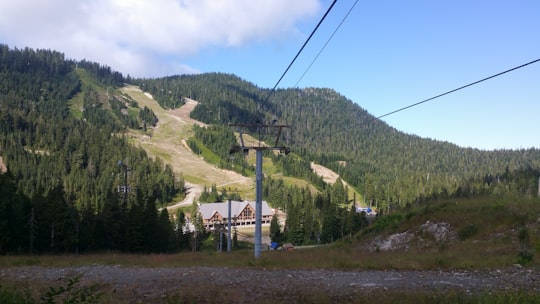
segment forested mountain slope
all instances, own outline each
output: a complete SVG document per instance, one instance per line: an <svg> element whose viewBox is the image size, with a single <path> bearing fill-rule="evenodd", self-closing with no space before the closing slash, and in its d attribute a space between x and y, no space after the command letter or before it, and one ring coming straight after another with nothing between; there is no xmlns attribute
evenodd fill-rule
<svg viewBox="0 0 540 304"><path fill-rule="evenodd" d="M180 230L175 231L166 210L158 215L156 206L182 196L185 181L173 171L171 155L152 153L132 144L127 136L152 136L159 123L155 110L170 111L181 106L188 97L199 102L191 114L192 118L208 124L208 128L194 126L185 144L198 154L207 151L213 159L212 164L247 175L253 175L253 167L241 157L230 158L229 149L237 142L230 123L270 123L274 121L291 126L282 135L281 141L293 151L288 155L264 154L271 161L275 172L306 180L312 187L299 187L286 183L284 179L267 176L263 186L264 198L274 205L287 211L287 221L280 237L297 244L329 242L356 231L365 224L350 207L351 198L341 180L330 186L313 173L310 165L312 161L330 168L368 201L386 210L440 196L467 196L489 193L513 193L530 196L537 195L540 170L540 151L536 149L513 151L481 151L403 133L374 118L357 104L331 89L318 88L284 89L270 92L232 75L214 73L153 79L132 79L96 63L68 60L61 53L47 50L12 49L0 44L0 157L9 172L0 174L0 252L61 252L83 250L112 250L154 252L172 251L188 244L190 239ZM157 99L162 109L141 103L121 89L126 82L137 86ZM225 197L213 186L209 198ZM173 130L168 130L171 140L182 140ZM260 139L270 142L276 138L262 134ZM195 171L189 178L197 178Z"/></svg>
<svg viewBox="0 0 540 304"><path fill-rule="evenodd" d="M188 143L193 135L193 125L199 125L198 121L189 118L190 109L196 107L197 102L192 100L187 101L183 106L174 110L170 109L164 109L147 93L143 93L137 86L127 85L119 90L136 101L140 107L147 107L155 114L159 121L155 128L149 128L147 133L136 130L129 130L130 142L145 149L151 157L158 157L171 166L175 173L185 179L191 199L199 196L205 186L210 187L214 185L220 188L226 187L235 189L237 188L244 193L254 188L252 179L232 171L221 170L190 149ZM200 128L208 127L204 125Z"/></svg>
<svg viewBox="0 0 540 304"><path fill-rule="evenodd" d="M100 78L100 74L110 76L115 74L96 64L81 62L77 63L64 59L63 54L49 51L36 51L29 49L11 51L5 46L0 49L0 75L1 79L0 98L0 151L10 171L18 180L25 194L31 196L43 191L47 191L61 185L82 204L95 204L110 196L115 187L123 183L123 176L119 172L118 162L122 160L124 164L132 167L128 182L155 199L168 201L175 193L175 181L171 170L161 162L149 159L143 150L132 147L122 135L128 120L122 120L121 116L129 116L127 102L117 98L105 99L102 92L94 85L81 83L76 68L83 69L101 81L104 85L115 86L121 85L121 78L116 80L106 77ZM77 118L70 113L68 101L77 96L82 97L81 117ZM135 169L139 172L146 172L147 176L134 176ZM134 119L138 127L143 124L143 120ZM138 113L144 113L144 109L134 109Z"/></svg>
<svg viewBox="0 0 540 304"><path fill-rule="evenodd" d="M156 206L161 202L168 202L184 190L183 181L175 176L171 168L158 158L151 159L143 149L132 146L123 134L127 126L142 130L146 124L152 125L153 115L147 108L140 109L136 104L120 94L102 89L122 86L123 76L95 63L67 61L63 54L49 50L13 49L0 45L0 155L8 171L0 175L0 251L39 252L49 251L58 252L85 250L103 250L164 251L163 245L154 243L158 238L158 216Z"/></svg>
<svg viewBox="0 0 540 304"><path fill-rule="evenodd" d="M155 94L156 99L166 106L170 100L180 100L184 97L196 98L200 103L191 116L206 123L215 124L270 122L277 119L280 123L289 124L290 128L283 134L283 142L305 161L314 161L335 170L349 183L365 195L366 199L383 205L394 204L402 205L435 196L460 195L471 195L484 192L491 192L497 187L509 191L531 194L537 194L537 179L540 167L540 151L536 149L513 151L509 150L489 151L459 147L451 143L422 138L401 132L374 118L357 104L331 89L315 88L277 90L273 94L233 75L212 73L199 75L166 77L168 78L133 80L146 90Z"/></svg>

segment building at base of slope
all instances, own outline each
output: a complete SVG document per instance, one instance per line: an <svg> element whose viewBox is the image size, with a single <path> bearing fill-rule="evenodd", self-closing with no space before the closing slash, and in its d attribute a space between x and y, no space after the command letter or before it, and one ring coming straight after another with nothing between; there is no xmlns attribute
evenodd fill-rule
<svg viewBox="0 0 540 304"><path fill-rule="evenodd" d="M228 202L223 202L221 203L204 203L198 205L198 210L202 218L205 229L209 230L213 230L215 225L228 225L229 220L228 209ZM231 201L231 226L238 226L255 225L255 201ZM266 201L262 201L262 224L268 224L271 222L274 212L268 205Z"/></svg>

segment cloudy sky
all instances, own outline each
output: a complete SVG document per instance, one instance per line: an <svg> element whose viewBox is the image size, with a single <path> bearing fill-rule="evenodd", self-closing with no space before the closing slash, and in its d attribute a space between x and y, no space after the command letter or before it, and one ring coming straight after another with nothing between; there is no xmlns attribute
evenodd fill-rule
<svg viewBox="0 0 540 304"><path fill-rule="evenodd" d="M67 58L96 61L135 77L156 77L189 73L220 72L231 73L265 88L272 88L330 5L332 0L132 0L18 0L0 2L0 42L11 47L53 49L65 53ZM448 1L408 0L367 1L339 0L304 51L280 83L280 87L331 87L376 116L382 115L540 58L540 1L534 0L460 0ZM383 118L390 125L404 132L481 149L512 149L540 147L540 61L499 77Z"/></svg>

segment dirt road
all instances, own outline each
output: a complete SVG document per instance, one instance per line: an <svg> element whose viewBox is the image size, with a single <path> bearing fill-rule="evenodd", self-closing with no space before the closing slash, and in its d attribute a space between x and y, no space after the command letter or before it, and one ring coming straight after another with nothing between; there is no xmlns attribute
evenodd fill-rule
<svg viewBox="0 0 540 304"><path fill-rule="evenodd" d="M59 282L63 279L78 275L82 275L82 283L96 283L104 284L106 293L114 293L130 303L159 303L176 294L200 295L201 302L215 302L221 296L220 303L270 303L279 297L312 294L319 294L341 302L355 302L349 300L366 292L375 290L392 291L440 291L456 290L468 293L502 290L527 290L533 292L540 292L540 269L517 266L502 269L438 271L376 271L370 270L346 271L314 269L310 270L269 270L254 268L183 267L149 268L93 265L77 267L45 267L29 266L0 269L0 279L15 280L27 284Z"/></svg>

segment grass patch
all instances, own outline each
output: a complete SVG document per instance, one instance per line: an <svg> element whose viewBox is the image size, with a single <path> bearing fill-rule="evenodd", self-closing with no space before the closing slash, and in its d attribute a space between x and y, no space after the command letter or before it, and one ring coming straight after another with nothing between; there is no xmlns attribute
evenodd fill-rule
<svg viewBox="0 0 540 304"><path fill-rule="evenodd" d="M200 150L200 154L206 162L207 162L214 165L219 166L222 161L220 157L209 149L198 140L194 138L190 138L187 143L191 143L191 142L195 143L199 150Z"/></svg>
<svg viewBox="0 0 540 304"><path fill-rule="evenodd" d="M433 291L411 290L389 290L380 289L364 290L353 288L336 293L328 292L307 285L300 289L295 286L288 286L279 292L262 287L258 290L252 290L258 294L257 303L379 303L383 304L390 303L416 304L429 303L492 303L496 304L509 303L540 303L540 295L534 291L520 290L497 291L474 293L458 290L437 290ZM103 296L111 287L105 286L73 286L70 290L69 285L61 286L42 286L22 287L13 283L0 282L0 303L26 304L37 303L127 303L126 295L114 294ZM253 296L241 286L235 285L225 287L210 281L200 282L195 286L182 286L166 295L161 297L158 303L247 303L253 301ZM62 291L54 297L50 297L57 291Z"/></svg>
<svg viewBox="0 0 540 304"><path fill-rule="evenodd" d="M277 179L282 179L287 186L295 186L301 188L305 188L307 187L313 193L317 193L319 192L317 188L315 187L310 183L305 180L299 178L287 176L272 176L272 178Z"/></svg>
<svg viewBox="0 0 540 304"><path fill-rule="evenodd" d="M401 267L397 265L419 265L420 269L433 268L473 268L507 266L517 263L538 265L538 259L534 255L534 245L539 241L540 227L540 200L536 198L502 197L487 196L470 199L448 199L398 211L378 219L367 229L358 236L359 243L368 242L378 236L386 236L396 233L407 232L415 234L416 238L427 239L424 234L416 235L419 227L425 223L448 223L455 234L453 239L443 242L434 242L426 248L419 249L411 245L411 250L404 252L399 250L399 259L394 261L391 253L382 253L390 267ZM414 252L422 258L418 259L409 253Z"/></svg>
<svg viewBox="0 0 540 304"><path fill-rule="evenodd" d="M107 87L100 83L84 69L78 67L75 71L81 82L81 91L68 101L69 108L72 115L76 118L81 119L83 116L82 110L83 106L84 93L89 87L95 89L98 93L102 102L107 100L106 93L108 89L112 93L116 93L115 89L111 87Z"/></svg>
<svg viewBox="0 0 540 304"><path fill-rule="evenodd" d="M208 181L201 177L196 175L184 174L183 173L184 180L191 183L195 184L204 185L208 184Z"/></svg>
<svg viewBox="0 0 540 304"><path fill-rule="evenodd" d="M61 280L44 284L34 282L30 285L9 281L0 281L0 303L13 304L23 304L40 303L44 304L65 303L73 304L94 303L102 303L103 287L97 284L88 285L84 285L80 283L81 276L74 276L72 277L67 277Z"/></svg>
<svg viewBox="0 0 540 304"><path fill-rule="evenodd" d="M148 154L155 158L158 157L164 161L164 162L168 163L172 160L170 154L163 150L158 147L152 145L146 144L147 145L143 145ZM134 143L138 141L130 140L130 143Z"/></svg>
<svg viewBox="0 0 540 304"><path fill-rule="evenodd" d="M432 303L461 303L465 304L472 303L540 303L540 295L527 291L509 291L475 294L471 294L461 291L436 291L432 292L414 291L385 291L380 289L368 290L359 290L352 288L339 294L333 294L312 288L297 290L291 288L280 293L275 293L262 299L257 299L257 303L376 303L384 304L389 303L415 304ZM212 293L205 293L195 289L186 289L180 290L172 296L168 298L167 303L221 303L250 302L249 297L241 286L233 286L226 288L220 287L209 282L202 285L200 290L212 290ZM265 292L261 290L256 292Z"/></svg>
<svg viewBox="0 0 540 304"><path fill-rule="evenodd" d="M34 303L29 293L28 289L24 289L14 283L4 283L0 281L0 303L21 304L29 304Z"/></svg>

